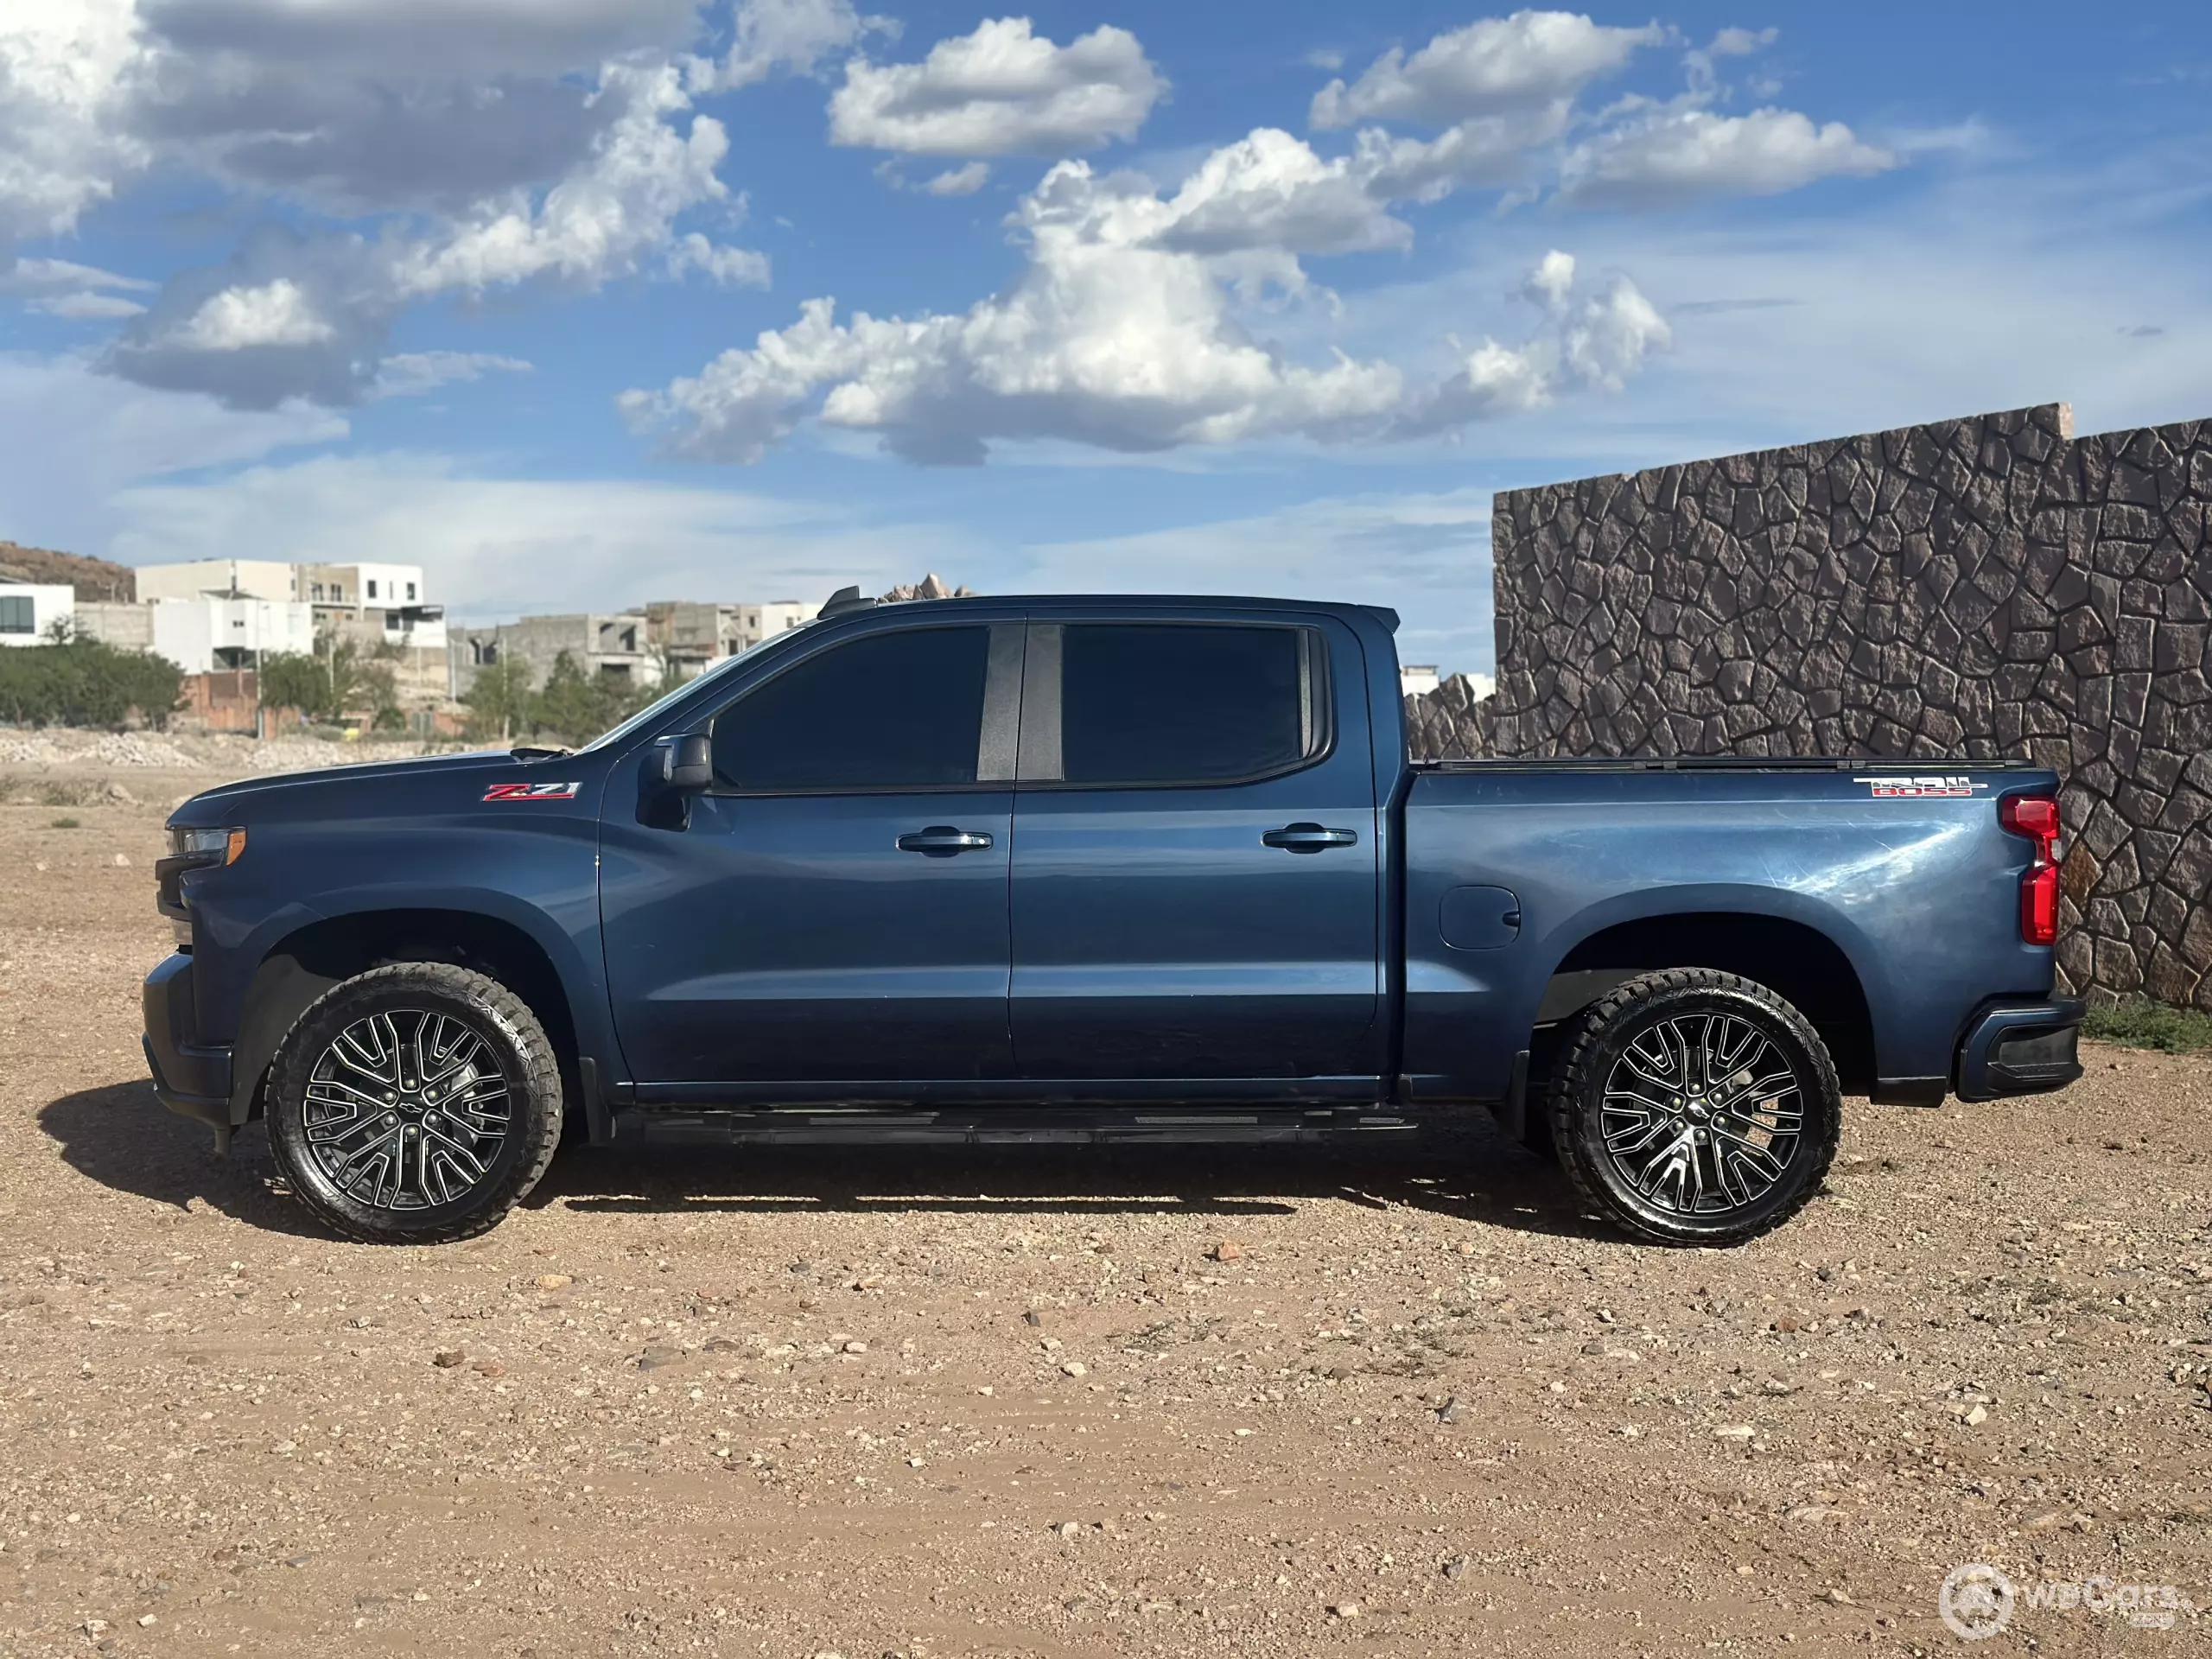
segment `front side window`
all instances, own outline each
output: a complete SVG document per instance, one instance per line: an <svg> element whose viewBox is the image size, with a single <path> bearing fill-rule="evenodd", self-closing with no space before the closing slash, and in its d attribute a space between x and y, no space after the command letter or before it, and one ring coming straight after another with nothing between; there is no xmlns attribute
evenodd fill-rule
<svg viewBox="0 0 2212 1659"><path fill-rule="evenodd" d="M1158 624L1070 624L1060 631L1060 782L1091 785L1199 785L1261 777L1294 768L1318 753L1325 742L1321 641L1313 630L1298 627Z"/></svg>
<svg viewBox="0 0 2212 1659"><path fill-rule="evenodd" d="M751 792L850 791L975 785L977 777L991 630L981 626L917 629L871 635L821 652L756 688L720 713L712 728L712 748L717 781L725 788Z"/></svg>

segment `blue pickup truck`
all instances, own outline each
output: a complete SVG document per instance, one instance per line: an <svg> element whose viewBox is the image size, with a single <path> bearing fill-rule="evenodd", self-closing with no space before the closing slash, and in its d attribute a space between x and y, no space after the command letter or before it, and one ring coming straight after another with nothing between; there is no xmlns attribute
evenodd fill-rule
<svg viewBox="0 0 2212 1659"><path fill-rule="evenodd" d="M258 1114L292 1191L331 1227L364 1241L451 1241L487 1230L541 1178L569 1122L593 1145L807 1141L1262 1140L1388 1132L1477 1105L1562 1165L1589 1205L1642 1240L1728 1244L1779 1225L1817 1192L1836 1145L1844 1094L1918 1105L2053 1090L2075 1079L2080 1003L2052 995L2061 843L2056 776L2012 764L1694 759L1408 763L1391 613L1362 606L1223 598L1040 598L875 603L847 593L812 622L718 664L584 748L461 754L251 780L198 794L172 815L158 897L178 946L144 982L147 1054L161 1101L228 1135Z"/></svg>

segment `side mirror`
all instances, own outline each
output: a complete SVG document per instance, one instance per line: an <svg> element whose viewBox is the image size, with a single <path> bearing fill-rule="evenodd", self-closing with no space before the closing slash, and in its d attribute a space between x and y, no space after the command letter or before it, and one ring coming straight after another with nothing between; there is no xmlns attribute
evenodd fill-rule
<svg viewBox="0 0 2212 1659"><path fill-rule="evenodd" d="M639 771L639 823L655 829L681 830L689 828L689 797L707 789L714 780L710 739L703 733L661 737L645 757Z"/></svg>
<svg viewBox="0 0 2212 1659"><path fill-rule="evenodd" d="M713 766L709 736L706 734L695 733L659 739L657 747L660 771L658 780L664 789L687 793L709 788L713 780Z"/></svg>

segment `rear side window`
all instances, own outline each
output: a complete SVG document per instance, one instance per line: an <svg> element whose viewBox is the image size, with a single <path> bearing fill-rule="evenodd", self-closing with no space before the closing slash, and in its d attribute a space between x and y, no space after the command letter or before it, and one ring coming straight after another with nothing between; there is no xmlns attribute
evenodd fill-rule
<svg viewBox="0 0 2212 1659"><path fill-rule="evenodd" d="M1200 625L1071 624L1060 629L1060 755L1062 780L1070 785L1129 785L1223 783L1294 769L1325 747L1325 655L1319 635L1306 628Z"/></svg>
<svg viewBox="0 0 2212 1659"><path fill-rule="evenodd" d="M712 750L717 781L725 788L750 792L842 791L971 785L976 782L990 638L988 626L918 629L873 635L830 649L798 664L744 696L717 715L712 729Z"/></svg>

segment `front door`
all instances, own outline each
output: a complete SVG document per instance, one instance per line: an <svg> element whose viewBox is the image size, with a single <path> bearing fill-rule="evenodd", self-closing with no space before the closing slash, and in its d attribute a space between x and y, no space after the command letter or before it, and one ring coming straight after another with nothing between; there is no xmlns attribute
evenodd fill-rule
<svg viewBox="0 0 2212 1659"><path fill-rule="evenodd" d="M645 1084L1003 1078L1012 1071L1007 1014L1013 715L1022 640L1016 624L883 627L804 656L729 705L713 720L714 787L691 801L688 827L672 830L639 824L611 798L602 838L602 912L609 980L620 1039L634 1078ZM1006 728L994 760L992 727Z"/></svg>
<svg viewBox="0 0 2212 1659"><path fill-rule="evenodd" d="M1020 1073L1039 1079L1372 1078L1381 1071L1379 846L1363 668L1356 636L1336 623L1077 620L1032 622L1027 652L1014 849L1012 1027Z"/></svg>

